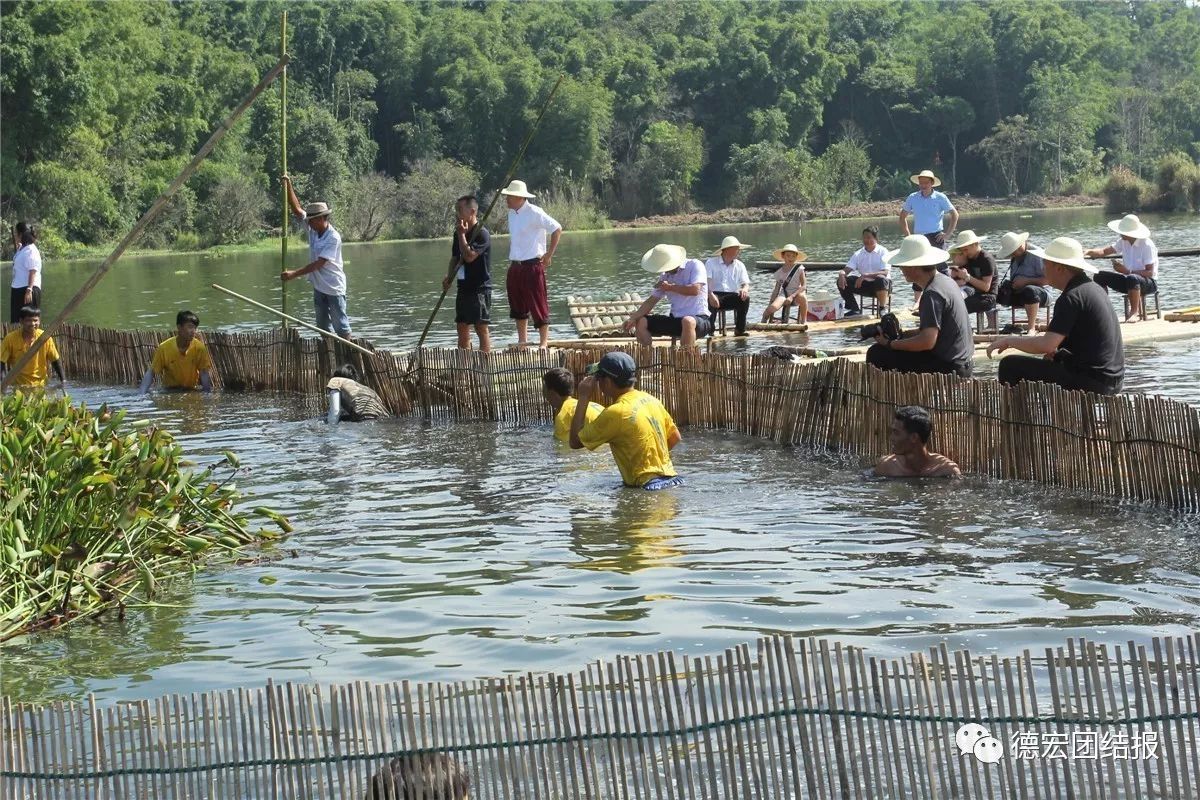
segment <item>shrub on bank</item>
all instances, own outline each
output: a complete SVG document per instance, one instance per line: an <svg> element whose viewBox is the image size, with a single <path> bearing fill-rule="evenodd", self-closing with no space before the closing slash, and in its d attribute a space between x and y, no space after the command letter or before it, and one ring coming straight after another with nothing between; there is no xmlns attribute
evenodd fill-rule
<svg viewBox="0 0 1200 800"><path fill-rule="evenodd" d="M1174 152L1161 157L1156 166L1157 207L1165 211L1200 211L1200 166L1183 152Z"/></svg>
<svg viewBox="0 0 1200 800"><path fill-rule="evenodd" d="M1113 213L1121 213L1141 209L1145 201L1149 200L1153 193L1153 187L1124 166L1116 166L1110 173L1103 190L1106 203L1106 210Z"/></svg>
<svg viewBox="0 0 1200 800"><path fill-rule="evenodd" d="M124 424L124 412L93 411L39 395L18 392L0 399L0 414L4 421L0 442L0 641L38 628L54 626L134 601L152 599L163 580L192 572L205 558L233 556L249 543L275 537L269 530L251 531L246 518L233 510L240 496L230 482L238 466L233 454L226 454L227 477L219 481L214 468L193 472L168 432L145 423ZM289 532L288 520L269 509L256 510Z"/></svg>

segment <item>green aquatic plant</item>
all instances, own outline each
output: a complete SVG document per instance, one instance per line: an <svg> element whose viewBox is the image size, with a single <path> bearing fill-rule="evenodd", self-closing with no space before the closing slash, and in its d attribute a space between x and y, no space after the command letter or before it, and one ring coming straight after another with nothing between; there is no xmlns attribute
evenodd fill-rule
<svg viewBox="0 0 1200 800"><path fill-rule="evenodd" d="M122 613L130 603L152 602L163 581L193 572L205 559L235 558L246 545L275 538L281 534L266 530L251 530L247 518L234 509L241 496L231 481L240 469L236 456L227 452L220 463L195 472L169 433L145 421L125 423L124 412L93 411L65 400L17 392L0 400L0 640L115 609ZM285 533L292 530L285 517L270 509L258 508L253 513L268 518ZM222 481L218 469L229 470Z"/></svg>

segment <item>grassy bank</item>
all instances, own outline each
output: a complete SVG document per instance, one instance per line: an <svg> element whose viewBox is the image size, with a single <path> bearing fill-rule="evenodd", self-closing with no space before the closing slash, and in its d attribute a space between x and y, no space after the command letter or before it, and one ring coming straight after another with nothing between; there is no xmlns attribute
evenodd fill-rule
<svg viewBox="0 0 1200 800"><path fill-rule="evenodd" d="M233 510L240 497L230 481L238 470L236 457L227 453L220 478L215 467L194 473L168 432L143 422L126 424L123 413L95 412L62 400L18 392L0 399L0 416L4 421L0 449L0 642L26 632L153 601L162 582L191 573L207 559L234 558L247 545L277 537L277 532L251 529L246 518ZM266 508L257 511L288 532L287 520Z"/></svg>

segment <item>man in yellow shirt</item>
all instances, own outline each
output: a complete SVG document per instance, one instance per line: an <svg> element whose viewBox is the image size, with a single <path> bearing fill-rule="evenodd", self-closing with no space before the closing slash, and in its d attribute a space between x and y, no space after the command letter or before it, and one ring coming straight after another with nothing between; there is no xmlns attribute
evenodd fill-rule
<svg viewBox="0 0 1200 800"><path fill-rule="evenodd" d="M577 405L577 400L574 395L575 381L573 373L563 368L555 368L546 372L543 376L544 397L554 411L554 437L565 444L570 442L570 427ZM604 409L599 403L587 402L586 422L592 422Z"/></svg>
<svg viewBox="0 0 1200 800"><path fill-rule="evenodd" d="M196 335L200 320L193 312L186 310L177 313L177 335L161 343L154 354L151 366L146 372L141 383L140 391L145 394L150 388L157 374L164 389L194 390L199 386L205 391L212 391L211 373L212 361L206 346Z"/></svg>
<svg viewBox="0 0 1200 800"><path fill-rule="evenodd" d="M589 367L588 375L579 386L580 398L590 398L597 387L612 402L592 422L586 422L586 406L577 405L570 429L570 446L575 449L586 448L594 450L605 443L609 444L625 485L653 490L682 485L683 479L678 477L669 453L682 439L670 415L658 399L635 388L638 366L628 353L616 351L607 354L597 363Z"/></svg>
<svg viewBox="0 0 1200 800"><path fill-rule="evenodd" d="M40 309L30 306L25 306L20 309L20 327L9 333L0 344L0 379L10 369L44 332L40 328ZM12 385L19 388L45 387L50 367L54 370L61 386L65 386L65 378L60 362L60 356L53 339L48 337L46 343L35 353L33 358L15 378Z"/></svg>

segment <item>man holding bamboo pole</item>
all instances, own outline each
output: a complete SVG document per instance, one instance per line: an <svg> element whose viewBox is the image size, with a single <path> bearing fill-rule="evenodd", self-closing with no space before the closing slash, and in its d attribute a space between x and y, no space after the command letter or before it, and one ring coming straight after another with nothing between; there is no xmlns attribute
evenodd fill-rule
<svg viewBox="0 0 1200 800"><path fill-rule="evenodd" d="M314 288L314 304L317 327L335 333L348 340L351 334L346 301L347 282L343 266L341 236L329 221L331 210L325 202L314 202L305 207L301 205L288 175L284 174L282 180L286 188L293 215L307 223L310 263L298 270L283 270L280 277L285 281L305 276Z"/></svg>
<svg viewBox="0 0 1200 800"><path fill-rule="evenodd" d="M456 225L448 271L443 281L443 290L447 291L453 280L457 283L455 311L457 332L457 348L466 350L471 348L470 332L473 325L479 340L480 350L485 353L490 352L490 311L492 300L492 287L490 265L490 232L478 220L478 199L473 195L465 195L456 201ZM466 241L471 235L471 242Z"/></svg>

